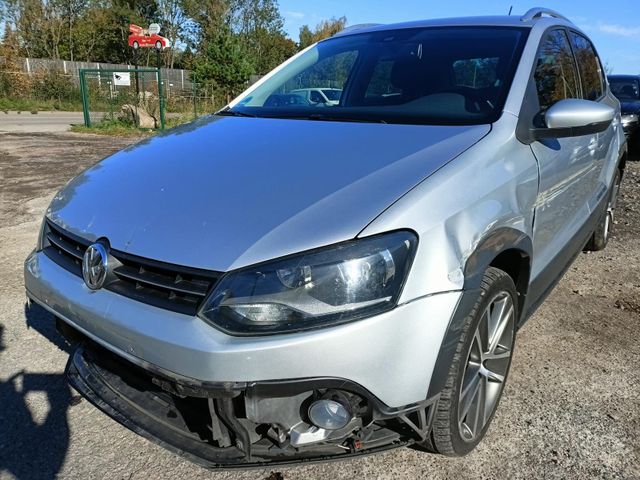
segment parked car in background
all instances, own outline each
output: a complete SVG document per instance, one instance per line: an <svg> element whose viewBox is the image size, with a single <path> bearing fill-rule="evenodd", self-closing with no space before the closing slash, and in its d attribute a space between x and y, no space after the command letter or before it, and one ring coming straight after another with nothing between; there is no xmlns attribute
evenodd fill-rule
<svg viewBox="0 0 640 480"><path fill-rule="evenodd" d="M341 89L331 88L305 88L301 89L295 89L290 92L301 96L311 104L334 105L338 105L341 97L342 91Z"/></svg>
<svg viewBox="0 0 640 480"><path fill-rule="evenodd" d="M612 93L617 97L621 104L622 120L623 127L625 134L636 143L640 139L638 133L640 133L640 75L609 75L608 78Z"/></svg>
<svg viewBox="0 0 640 480"><path fill-rule="evenodd" d="M585 33L562 15L538 7L521 16L444 19L353 28L308 48L266 76L221 111L113 155L71 181L54 197L43 221L37 247L24 262L26 295L56 316L59 329L76 347L67 367L68 380L90 402L132 430L206 467L246 467L347 458L408 444L452 457L469 453L487 433L507 381L518 330L544 300L581 250L601 250L607 245L627 154L618 101L609 90L596 49ZM339 85L340 99L320 108L295 93L320 84Z"/></svg>
<svg viewBox="0 0 640 480"><path fill-rule="evenodd" d="M282 94L278 93L274 93L266 100L265 105L267 107L282 107L289 106L287 107L298 106L309 106L310 104L307 99L300 95L293 93Z"/></svg>

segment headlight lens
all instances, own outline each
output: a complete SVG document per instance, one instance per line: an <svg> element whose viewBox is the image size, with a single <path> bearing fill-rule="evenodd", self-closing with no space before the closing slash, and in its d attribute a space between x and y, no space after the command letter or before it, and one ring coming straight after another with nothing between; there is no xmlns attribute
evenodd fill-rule
<svg viewBox="0 0 640 480"><path fill-rule="evenodd" d="M406 231L400 231L373 237L367 238L293 256L226 274L205 302L199 313L200 317L226 332L239 335L256 335L297 331L306 329L338 324L387 311L395 307L413 258L417 242L416 234Z"/></svg>
<svg viewBox="0 0 640 480"><path fill-rule="evenodd" d="M625 115L622 115L622 122L623 124L627 124L631 123L638 122L639 118L639 116L635 114L629 114Z"/></svg>

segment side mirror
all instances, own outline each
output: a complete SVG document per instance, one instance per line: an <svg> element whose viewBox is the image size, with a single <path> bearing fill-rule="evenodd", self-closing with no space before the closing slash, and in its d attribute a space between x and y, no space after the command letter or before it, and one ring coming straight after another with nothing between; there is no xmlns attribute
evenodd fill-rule
<svg viewBox="0 0 640 480"><path fill-rule="evenodd" d="M578 99L565 99L556 103L545 112L544 117L545 128L536 128L531 131L534 140L549 138L559 138L574 137L593 134L605 131L613 121L616 112L613 108L596 102Z"/></svg>

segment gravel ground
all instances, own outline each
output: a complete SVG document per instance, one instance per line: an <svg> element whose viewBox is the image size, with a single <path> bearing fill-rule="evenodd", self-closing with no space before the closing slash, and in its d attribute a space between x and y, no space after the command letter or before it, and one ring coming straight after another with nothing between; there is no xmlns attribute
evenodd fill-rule
<svg viewBox="0 0 640 480"><path fill-rule="evenodd" d="M277 479L418 478L447 479L470 478L601 478L640 479L640 344L638 334L640 323L640 161L640 154L628 167L621 198L615 235L605 252L581 255L540 310L520 331L510 378L499 411L487 436L477 450L463 459L447 459L406 448L350 461L270 471L264 470L207 472L171 454L128 431L88 404L66 385L63 375L67 354L53 327L52 317L38 307L28 307L23 290L22 262L34 245L43 212L56 189L105 154L126 146L131 140L69 134L12 134L0 134L0 437L0 478L145 478Z"/></svg>

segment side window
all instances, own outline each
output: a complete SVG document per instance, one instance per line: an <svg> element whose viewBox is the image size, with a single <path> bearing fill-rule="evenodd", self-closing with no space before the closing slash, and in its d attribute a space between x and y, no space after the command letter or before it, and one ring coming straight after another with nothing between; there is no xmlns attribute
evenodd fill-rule
<svg viewBox="0 0 640 480"><path fill-rule="evenodd" d="M453 63L454 81L456 86L463 86L473 88L485 88L497 86L497 69L499 58L496 57L492 58L478 58L457 60Z"/></svg>
<svg viewBox="0 0 640 480"><path fill-rule="evenodd" d="M578 64L580 69L584 98L588 100L596 100L602 96L604 92L604 83L602 70L600 62L590 41L581 35L571 31L571 38Z"/></svg>
<svg viewBox="0 0 640 480"><path fill-rule="evenodd" d="M561 99L580 98L580 93L578 85L578 76L573 55L566 34L563 30L556 30L551 32L543 39L536 63L535 79L540 106L543 112Z"/></svg>

